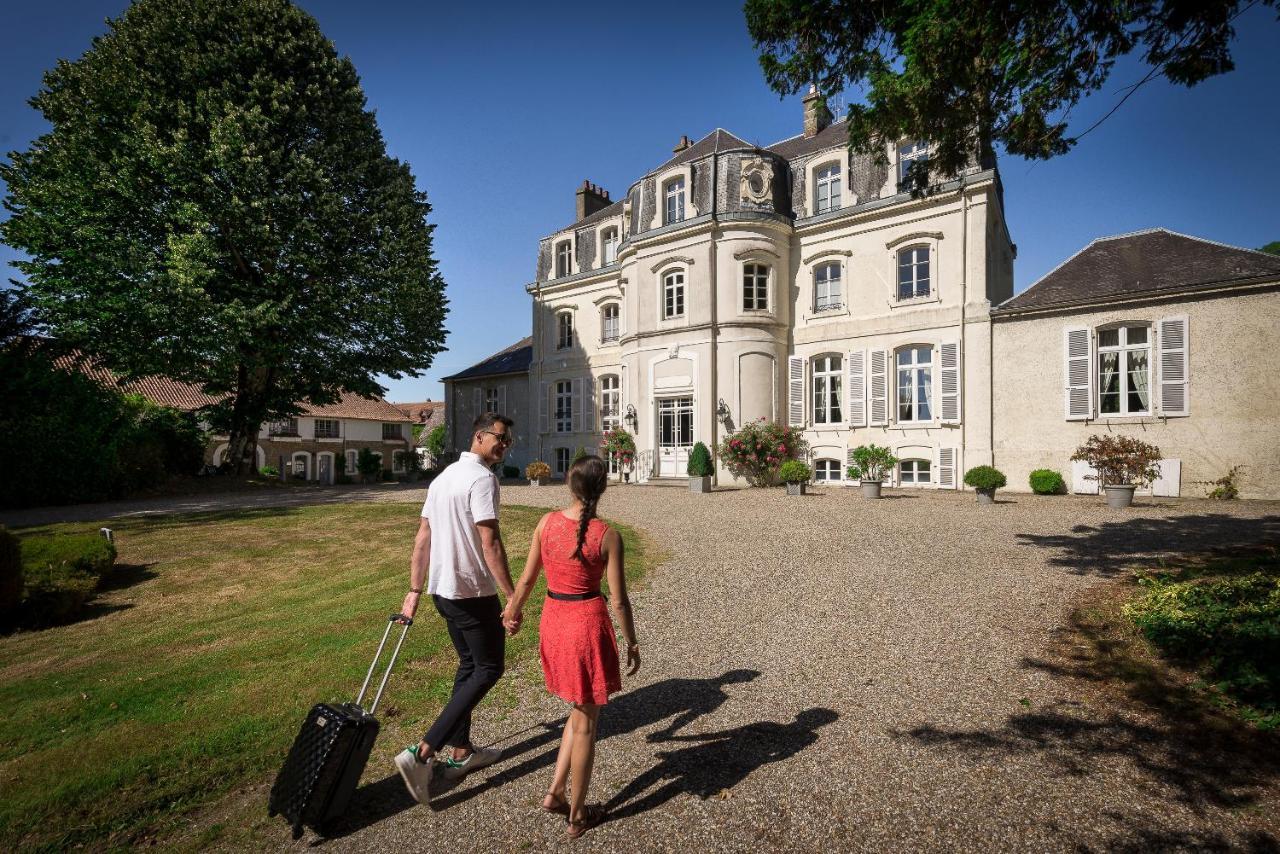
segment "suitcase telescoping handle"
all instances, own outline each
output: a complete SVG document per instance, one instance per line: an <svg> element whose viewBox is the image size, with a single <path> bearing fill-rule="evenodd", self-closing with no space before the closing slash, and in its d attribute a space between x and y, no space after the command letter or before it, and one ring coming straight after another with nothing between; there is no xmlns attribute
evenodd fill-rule
<svg viewBox="0 0 1280 854"><path fill-rule="evenodd" d="M371 681L379 660L387 643L393 625L399 623L403 625L403 630L394 648L380 683L372 704L368 710L368 715L373 715L389 679L396 660L407 635L408 630L413 621L412 618L399 614L391 615L383 636L365 679L355 701L356 705L360 705Z"/></svg>

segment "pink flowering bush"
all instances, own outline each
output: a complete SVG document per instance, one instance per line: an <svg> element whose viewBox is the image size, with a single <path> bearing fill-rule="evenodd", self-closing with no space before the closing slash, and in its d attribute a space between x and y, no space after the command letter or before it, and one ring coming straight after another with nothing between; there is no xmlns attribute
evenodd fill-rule
<svg viewBox="0 0 1280 854"><path fill-rule="evenodd" d="M601 456L607 460L611 454L616 458L623 470L630 471L636 452L636 448L633 436L626 429L619 428L605 432L601 446Z"/></svg>
<svg viewBox="0 0 1280 854"><path fill-rule="evenodd" d="M763 418L757 421L747 423L737 432L724 439L716 449L717 456L734 476L744 478L753 486L770 486L776 483L778 470L784 461L800 457L808 450L808 446L798 429L772 423Z"/></svg>

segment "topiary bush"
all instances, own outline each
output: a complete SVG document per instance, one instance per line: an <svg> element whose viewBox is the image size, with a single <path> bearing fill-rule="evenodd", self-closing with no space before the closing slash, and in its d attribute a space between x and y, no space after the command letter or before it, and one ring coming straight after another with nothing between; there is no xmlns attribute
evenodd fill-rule
<svg viewBox="0 0 1280 854"><path fill-rule="evenodd" d="M787 460L780 467L778 471L778 479L785 483L805 483L812 479L812 471L808 465L798 460Z"/></svg>
<svg viewBox="0 0 1280 854"><path fill-rule="evenodd" d="M548 464L540 460L535 460L527 465L525 469L525 476L530 480L548 479L551 475L551 470Z"/></svg>
<svg viewBox="0 0 1280 854"><path fill-rule="evenodd" d="M1038 469L1030 472L1029 481L1030 487L1035 494L1045 495L1064 494L1066 490L1066 485L1062 475L1058 471L1047 469Z"/></svg>
<svg viewBox="0 0 1280 854"><path fill-rule="evenodd" d="M691 451L687 466L687 474L691 477L700 477L711 476L713 472L712 458L708 449L705 444L699 441L695 445Z"/></svg>
<svg viewBox="0 0 1280 854"><path fill-rule="evenodd" d="M10 617L14 614L21 599L23 587L23 568L21 551L17 538L4 527L0 527L0 624L7 624Z"/></svg>
<svg viewBox="0 0 1280 854"><path fill-rule="evenodd" d="M964 476L964 483L969 486L981 490L997 489L1004 487L1007 481L1005 475L993 466L981 465L969 469Z"/></svg>

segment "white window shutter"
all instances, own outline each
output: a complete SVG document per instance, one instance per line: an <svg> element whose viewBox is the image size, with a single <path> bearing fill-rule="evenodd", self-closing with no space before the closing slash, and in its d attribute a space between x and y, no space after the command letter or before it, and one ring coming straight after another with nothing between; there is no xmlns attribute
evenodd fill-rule
<svg viewBox="0 0 1280 854"><path fill-rule="evenodd" d="M1160 376L1160 403L1161 413L1166 416L1189 416L1189 353L1188 316L1180 315L1160 319L1158 326L1158 333Z"/></svg>
<svg viewBox="0 0 1280 854"><path fill-rule="evenodd" d="M848 362L848 374L846 386L846 410L848 418L848 427L853 428L866 426L866 396L865 351L852 351L847 354Z"/></svg>
<svg viewBox="0 0 1280 854"><path fill-rule="evenodd" d="M596 403L597 399L596 380L592 377L587 377L584 384L586 393L586 400L583 411L583 430L596 433L599 429L599 416Z"/></svg>
<svg viewBox="0 0 1280 854"><path fill-rule="evenodd" d="M627 391L627 372L624 367L620 372L619 401L619 422L622 427L629 428L623 419L628 404Z"/></svg>
<svg viewBox="0 0 1280 854"><path fill-rule="evenodd" d="M956 489L956 471L957 467L956 456L956 450L952 448L938 448L938 487L944 489Z"/></svg>
<svg viewBox="0 0 1280 854"><path fill-rule="evenodd" d="M951 341L940 344L940 381L941 423L955 424L960 422L961 411L960 404L961 390L960 355L958 342Z"/></svg>
<svg viewBox="0 0 1280 854"><path fill-rule="evenodd" d="M870 426L885 426L888 422L888 351L877 349L869 351L870 373Z"/></svg>
<svg viewBox="0 0 1280 854"><path fill-rule="evenodd" d="M804 361L803 357L791 356L788 359L788 425L794 427L804 427Z"/></svg>
<svg viewBox="0 0 1280 854"><path fill-rule="evenodd" d="M1065 420L1086 420L1092 417L1092 379L1091 332L1087 327L1076 327L1064 329L1065 409Z"/></svg>
<svg viewBox="0 0 1280 854"><path fill-rule="evenodd" d="M498 390L498 410L499 414L508 415L507 410L507 389L505 385L501 385Z"/></svg>
<svg viewBox="0 0 1280 854"><path fill-rule="evenodd" d="M576 378L572 380L572 396L571 400L572 412L572 425L571 429L575 432L580 432L584 429L583 418L583 382L582 378Z"/></svg>
<svg viewBox="0 0 1280 854"><path fill-rule="evenodd" d="M548 383L544 382L540 383L539 406L539 432L544 434L549 432L549 414L550 402L549 397L550 391Z"/></svg>
<svg viewBox="0 0 1280 854"><path fill-rule="evenodd" d="M477 387L473 389L473 417L477 416L482 412L483 400L482 396L483 392L481 387Z"/></svg>

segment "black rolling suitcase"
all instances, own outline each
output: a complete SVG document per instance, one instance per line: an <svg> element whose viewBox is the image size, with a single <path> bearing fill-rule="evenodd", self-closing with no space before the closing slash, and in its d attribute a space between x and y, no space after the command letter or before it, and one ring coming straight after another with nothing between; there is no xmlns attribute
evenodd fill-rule
<svg viewBox="0 0 1280 854"><path fill-rule="evenodd" d="M380 726L374 714L412 620L392 615L355 703L317 704L310 711L272 788L269 801L269 816L282 815L290 822L295 840L301 836L305 825L323 834L330 822L344 813L366 765ZM367 711L361 705L393 626L398 621L403 622L404 629L392 653L372 704Z"/></svg>

